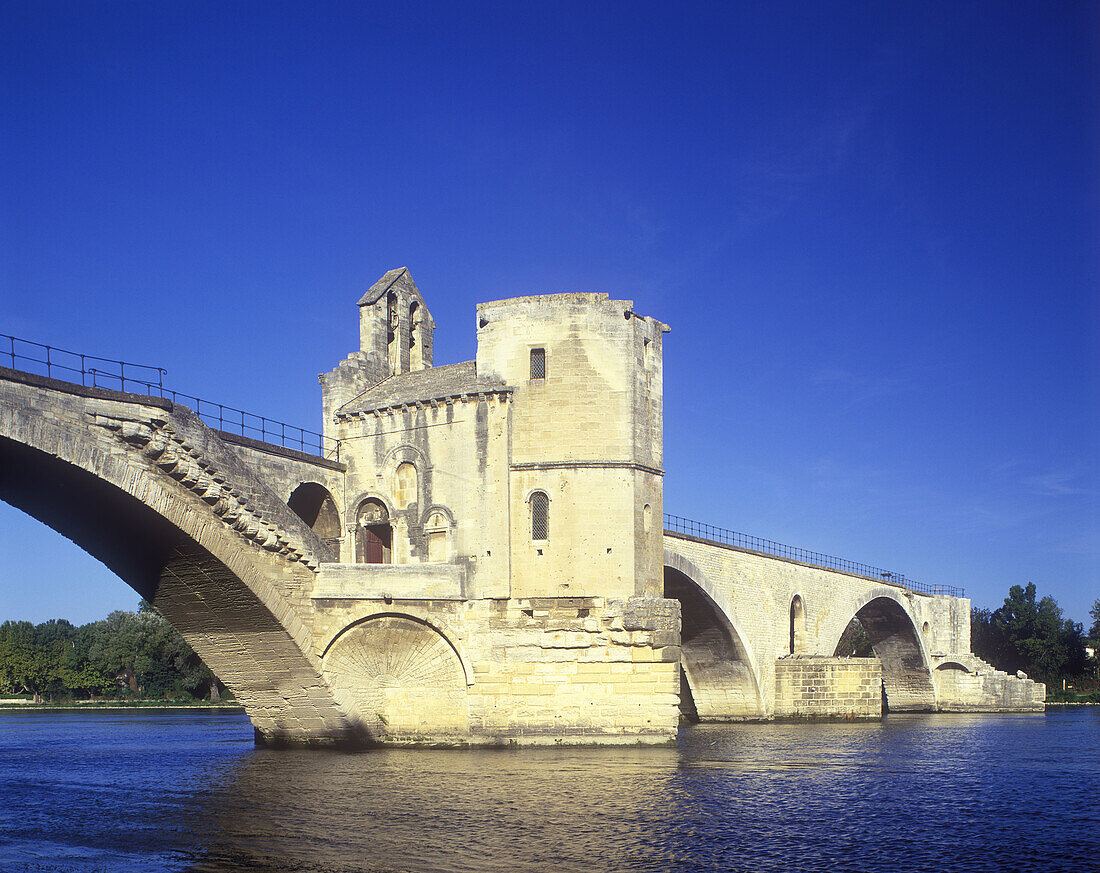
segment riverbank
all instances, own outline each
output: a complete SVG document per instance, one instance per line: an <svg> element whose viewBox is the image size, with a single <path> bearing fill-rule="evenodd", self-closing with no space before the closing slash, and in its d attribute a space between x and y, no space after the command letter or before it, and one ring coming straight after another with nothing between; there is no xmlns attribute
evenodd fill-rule
<svg viewBox="0 0 1100 873"><path fill-rule="evenodd" d="M0 710L34 711L93 710L171 709L212 709L236 711L243 710L243 706L234 700L212 702L208 701L140 700L127 701L120 700L48 702L38 703L17 699L0 699Z"/></svg>

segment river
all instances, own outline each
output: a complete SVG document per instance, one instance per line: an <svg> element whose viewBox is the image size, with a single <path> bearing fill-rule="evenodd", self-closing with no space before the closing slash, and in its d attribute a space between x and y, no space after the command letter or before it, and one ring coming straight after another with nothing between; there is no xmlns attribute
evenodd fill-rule
<svg viewBox="0 0 1100 873"><path fill-rule="evenodd" d="M256 750L247 718L237 711L0 712L0 871L300 871L332 873L347 871L787 871L1100 871L1100 707L1007 715L890 715L881 722L699 725L683 729L677 747L647 748L333 752Z"/></svg>

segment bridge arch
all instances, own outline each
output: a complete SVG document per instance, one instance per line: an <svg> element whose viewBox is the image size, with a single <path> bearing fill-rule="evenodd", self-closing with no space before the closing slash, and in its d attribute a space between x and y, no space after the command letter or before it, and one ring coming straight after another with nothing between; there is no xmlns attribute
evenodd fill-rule
<svg viewBox="0 0 1100 873"><path fill-rule="evenodd" d="M895 711L933 711L936 707L936 698L928 654L921 634L913 617L911 607L904 595L891 589L880 588L870 592L859 600L854 614L834 634L832 649L834 655L840 655L838 649L843 632L852 618L858 619L869 639L874 652L882 664L883 686L886 708Z"/></svg>
<svg viewBox="0 0 1100 873"><path fill-rule="evenodd" d="M260 735L270 741L355 741L355 732L321 677L319 662L308 652L312 633L295 608L294 597L310 590L323 543L281 500L257 481L237 455L188 409L165 401L78 386L6 370L0 389L0 498L64 535L101 562L159 610L244 705ZM326 722L332 727L322 736L310 726Z"/></svg>
<svg viewBox="0 0 1100 873"><path fill-rule="evenodd" d="M755 660L736 621L732 606L701 569L681 555L666 549L664 555L664 596L681 601L681 710L689 717L706 720L753 719L767 717L761 691L761 676Z"/></svg>

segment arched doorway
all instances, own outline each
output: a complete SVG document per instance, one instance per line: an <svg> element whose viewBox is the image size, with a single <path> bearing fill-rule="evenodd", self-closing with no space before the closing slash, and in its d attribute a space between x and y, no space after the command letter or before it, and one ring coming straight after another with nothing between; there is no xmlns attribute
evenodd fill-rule
<svg viewBox="0 0 1100 873"><path fill-rule="evenodd" d="M318 483L308 482L299 485L292 494L288 502L289 508L302 518L332 551L334 561L340 561L340 551L341 529L339 514L335 501L328 489Z"/></svg>
<svg viewBox="0 0 1100 873"><path fill-rule="evenodd" d="M356 562L366 564L387 564L392 562L392 526L389 521L388 509L380 500L369 498L360 502L356 515Z"/></svg>
<svg viewBox="0 0 1100 873"><path fill-rule="evenodd" d="M694 580L678 569L666 565L664 572L664 597L678 599L681 605L681 712L691 720L737 720L763 717L757 685L745 648L736 632Z"/></svg>
<svg viewBox="0 0 1100 873"><path fill-rule="evenodd" d="M915 626L907 611L894 598L882 596L872 599L857 611L854 617L862 628L874 654L882 662L884 708L893 711L934 711L935 699L930 670L926 662ZM848 628L838 641L834 656L843 657L852 655L853 633Z"/></svg>

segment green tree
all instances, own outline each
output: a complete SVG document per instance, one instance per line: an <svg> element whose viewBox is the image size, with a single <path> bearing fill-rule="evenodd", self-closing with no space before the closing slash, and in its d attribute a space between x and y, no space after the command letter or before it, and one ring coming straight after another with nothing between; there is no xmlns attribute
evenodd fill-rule
<svg viewBox="0 0 1100 873"><path fill-rule="evenodd" d="M1011 672L1022 670L1032 677L1051 682L1064 675L1079 675L1084 669L1084 634L1080 624L1064 618L1061 608L1052 597L1046 596L1038 600L1034 582L1025 586L1013 585L1002 606L991 613L984 610L972 610L972 645L975 653L1001 669Z"/></svg>
<svg viewBox="0 0 1100 873"><path fill-rule="evenodd" d="M37 645L34 626L26 621L13 622L7 621L0 628L0 674L6 691L32 694L37 700L48 685L50 674L48 654Z"/></svg>

